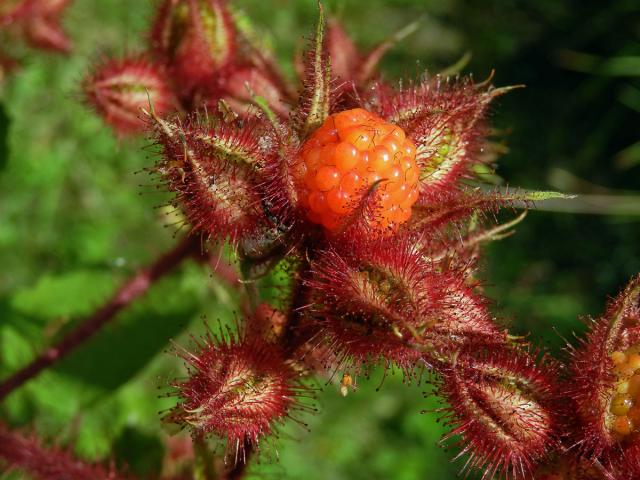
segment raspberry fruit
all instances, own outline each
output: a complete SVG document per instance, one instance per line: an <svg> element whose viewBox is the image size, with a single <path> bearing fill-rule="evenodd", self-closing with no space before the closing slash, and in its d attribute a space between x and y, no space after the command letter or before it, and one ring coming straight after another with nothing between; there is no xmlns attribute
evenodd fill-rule
<svg viewBox="0 0 640 480"><path fill-rule="evenodd" d="M616 389L610 403L609 411L612 416L610 419L610 426L611 430L621 437L627 436L634 432L640 430L640 355L637 348L633 348L624 352L620 351L616 351L611 354L611 358L615 366L614 370L617 375Z"/></svg>
<svg viewBox="0 0 640 480"><path fill-rule="evenodd" d="M417 201L419 172L416 162L416 148L412 141L406 138L402 129L363 109L358 108L330 115L319 129L314 132L301 149L296 175L300 191L300 201L311 221L322 225L329 230L337 230L344 219L352 213L374 185L379 185L373 193L373 219L369 224L378 231L393 230L410 218L412 205Z"/></svg>

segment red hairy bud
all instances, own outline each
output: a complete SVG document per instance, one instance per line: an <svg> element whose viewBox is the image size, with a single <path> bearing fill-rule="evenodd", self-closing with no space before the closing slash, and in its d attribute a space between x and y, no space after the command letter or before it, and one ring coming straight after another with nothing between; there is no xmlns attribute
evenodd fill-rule
<svg viewBox="0 0 640 480"><path fill-rule="evenodd" d="M156 115L162 117L169 113L175 104L167 79L161 67L141 57L133 57L122 59L109 59L99 66L84 82L83 87L87 100L107 122L121 135L136 133L145 130L146 124L142 117L142 109L153 109Z"/></svg>
<svg viewBox="0 0 640 480"><path fill-rule="evenodd" d="M470 454L464 469L480 469L483 479L501 475L511 478L528 478L538 462L556 445L556 436L557 421L553 402L556 390L553 379L547 372L549 365L524 352L503 348L491 348L478 351L463 350L444 371L440 391L450 406L445 409L445 417L453 429L444 439L461 438L457 443L461 448L460 456Z"/></svg>
<svg viewBox="0 0 640 480"><path fill-rule="evenodd" d="M357 364L382 358L395 362L406 370L412 368L422 353L442 348L450 350L452 345L479 340L486 344L504 341L504 335L495 325L483 304L465 284L459 272L449 271L443 266L425 260L409 238L369 242L362 245L350 245L344 254L333 251L324 252L312 264L313 274L306 283L315 293L315 313L322 324L321 333L334 345Z"/></svg>
<svg viewBox="0 0 640 480"><path fill-rule="evenodd" d="M636 277L608 306L603 316L591 323L590 331L582 344L572 350L572 359L566 393L573 398L577 407L578 425L575 441L580 447L581 451L592 458L612 455L622 447L637 445L640 434L640 277Z"/></svg>
<svg viewBox="0 0 640 480"><path fill-rule="evenodd" d="M219 119L208 119L200 124L196 122L181 124L161 120L155 117L156 129L159 144L163 147L163 158L159 163L156 170L163 178L169 190L176 193L176 204L182 207L194 228L214 240L223 240L227 238L235 242L255 232L259 226L267 222L261 205L256 168L262 160L258 139L263 126L258 119L248 120L244 129L239 130Z"/></svg>
<svg viewBox="0 0 640 480"><path fill-rule="evenodd" d="M159 58L168 65L177 86L188 95L195 88L205 88L213 82L218 71L228 63L235 53L235 31L230 14L223 0L165 0L160 7L152 30L151 39L152 47Z"/></svg>
<svg viewBox="0 0 640 480"><path fill-rule="evenodd" d="M226 340L209 335L196 342L196 351L180 353L187 363L190 378L175 383L176 393L180 398L180 402L164 419L169 422L187 425L197 433L214 435L226 440L227 452L235 455L236 461L244 459L244 449L249 446L257 447L262 438L274 432L277 425L290 418L293 411L310 410L310 406L300 402L301 398L309 396L310 392L300 381L299 376L290 366L279 347L257 337L239 339L232 337Z"/></svg>

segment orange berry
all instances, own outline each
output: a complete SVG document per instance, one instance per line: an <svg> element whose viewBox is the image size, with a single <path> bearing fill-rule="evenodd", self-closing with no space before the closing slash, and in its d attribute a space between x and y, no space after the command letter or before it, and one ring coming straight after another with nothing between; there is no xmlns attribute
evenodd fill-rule
<svg viewBox="0 0 640 480"><path fill-rule="evenodd" d="M384 172L391 167L392 162L390 153L388 149L384 146L377 146L370 152L369 159L369 164L371 169L379 173Z"/></svg>
<svg viewBox="0 0 640 480"><path fill-rule="evenodd" d="M300 168L292 168L291 172L300 188L300 206L310 212L307 216L313 223L321 223L326 229L335 230L342 224L342 220L353 211L371 186L379 184L372 200L376 218L369 221L376 230L397 229L398 225L408 220L411 215L412 205L417 201L419 194L417 186L419 171L415 160L416 150L415 146L402 129L363 109L353 109L330 115L324 123L301 148L300 155L304 163Z"/></svg>
<svg viewBox="0 0 640 480"><path fill-rule="evenodd" d="M414 144L411 140L407 139L406 139L403 145L402 150L402 151L405 156L405 158L415 158L416 154L416 148Z"/></svg>
<svg viewBox="0 0 640 480"><path fill-rule="evenodd" d="M640 406L638 405L633 405L629 410L627 414L628 417L632 420L635 425L640 426Z"/></svg>
<svg viewBox="0 0 640 480"><path fill-rule="evenodd" d="M632 432L633 424L631 420L626 416L619 416L614 420L613 425L613 430L617 433L624 436L628 435Z"/></svg>
<svg viewBox="0 0 640 480"><path fill-rule="evenodd" d="M635 373L628 381L628 393L634 397L637 397L640 393L640 375L636 374Z"/></svg>
<svg viewBox="0 0 640 480"><path fill-rule="evenodd" d="M632 353L628 355L627 359L627 363L630 369L636 370L640 369L640 355L636 353Z"/></svg>
<svg viewBox="0 0 640 480"><path fill-rule="evenodd" d="M339 185L341 176L339 171L337 168L330 166L322 166L318 171L315 177L315 182L319 190L324 191L328 191Z"/></svg>
<svg viewBox="0 0 640 480"><path fill-rule="evenodd" d="M359 191L363 188L365 180L357 171L352 171L345 174L342 178L340 182L340 186L342 190L351 195L352 195Z"/></svg>
<svg viewBox="0 0 640 480"><path fill-rule="evenodd" d="M614 397L611 402L610 407L610 412L618 416L622 415L626 415L629 410L633 404L632 398L627 394L619 394Z"/></svg>
<svg viewBox="0 0 640 480"><path fill-rule="evenodd" d="M335 213L340 214L344 214L350 211L351 196L339 188L335 188L327 194L327 203L331 210Z"/></svg>
<svg viewBox="0 0 640 480"><path fill-rule="evenodd" d="M322 154L322 147L317 147L307 151L307 152L304 158L304 162L305 162L309 170L315 172L321 164L322 160L321 152Z"/></svg>
<svg viewBox="0 0 640 480"><path fill-rule="evenodd" d="M327 209L327 205L325 196L322 192L314 191L309 194L309 203L311 210L317 213L323 213Z"/></svg>
<svg viewBox="0 0 640 480"><path fill-rule="evenodd" d="M357 166L359 159L359 153L355 146L347 142L342 142L337 145L335 152L335 156L336 166L342 171L347 171L351 170Z"/></svg>
<svg viewBox="0 0 640 480"><path fill-rule="evenodd" d="M616 351L611 354L611 358L615 365L620 364L627 362L626 361L626 354L620 351Z"/></svg>
<svg viewBox="0 0 640 480"><path fill-rule="evenodd" d="M341 140L348 142L355 146L359 150L367 150L373 146L373 140L375 132L372 128L359 126L356 125L340 132L340 136Z"/></svg>

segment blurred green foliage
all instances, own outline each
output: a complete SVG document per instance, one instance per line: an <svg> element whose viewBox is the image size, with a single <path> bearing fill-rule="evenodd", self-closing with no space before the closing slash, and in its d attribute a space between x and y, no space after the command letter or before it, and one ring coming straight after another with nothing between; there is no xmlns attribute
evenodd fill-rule
<svg viewBox="0 0 640 480"><path fill-rule="evenodd" d="M76 0L65 21L77 48L68 59L29 53L23 69L2 87L0 101L0 378L19 368L103 301L121 280L170 246L174 233L165 210L155 208L167 198L140 171L152 164L154 154L147 141L119 141L80 101L78 83L100 55L140 50L152 12L152 2L123 0ZM640 167L640 6L636 0L599 1L435 0L327 1L361 45L368 48L417 18L422 18L421 30L392 51L383 64L388 78L416 77L426 69L437 73L469 51L474 55L468 69L480 80L496 68L496 85L527 83L527 88L502 98L491 116L496 129L507 132L510 151L501 161L498 172L511 186L607 194L637 190ZM34 424L39 432L91 459L115 458L141 474L159 471L166 438L157 413L173 402L157 395L165 391L167 382L183 371L174 356L163 353L170 337L187 344L184 331L202 331L202 317L231 323L235 317L233 293L220 286L203 267L190 264L153 288L153 292L66 360L11 396L0 410L0 417L16 426ZM499 317L511 322L516 332L532 332L532 340L546 342L556 353L571 332L583 330L576 316L601 313L606 296L614 294L633 273L640 271L640 231L637 217L532 212L513 237L490 246L482 275ZM450 465L451 455L435 447L443 431L434 413L418 414L438 406L433 398L423 399L424 386L407 388L397 375L387 379L380 392L375 391L380 379L361 380L358 391L344 399L329 385L320 396L321 413L308 419L311 434L296 426L287 428L270 453L279 452L279 462L256 465L252 470L259 478L352 479L454 478L460 464ZM316 15L316 1L250 0L237 2L269 37L290 76L293 71L291 59L309 34Z"/></svg>

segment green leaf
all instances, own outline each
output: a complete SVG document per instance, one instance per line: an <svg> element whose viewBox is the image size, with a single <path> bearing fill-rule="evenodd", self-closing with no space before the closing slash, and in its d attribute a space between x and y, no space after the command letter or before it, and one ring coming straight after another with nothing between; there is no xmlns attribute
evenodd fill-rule
<svg viewBox="0 0 640 480"><path fill-rule="evenodd" d="M124 313L58 365L56 371L72 376L88 384L110 391L114 390L132 378L161 350L166 346L169 340L179 334L198 311L199 303L194 292L181 288L178 278L170 278L153 287L148 297Z"/></svg>
<svg viewBox="0 0 640 480"><path fill-rule="evenodd" d="M576 198L576 195L570 194L566 194L558 192L552 191L520 191L515 193L507 193L505 196L506 199L516 201L522 201L526 202L533 201L541 201L555 199L571 199Z"/></svg>
<svg viewBox="0 0 640 480"><path fill-rule="evenodd" d="M34 286L18 290L11 299L11 307L22 314L45 319L85 315L89 314L107 298L114 290L116 283L113 273L108 272L85 270L79 270L58 275L47 274L42 276Z"/></svg>
<svg viewBox="0 0 640 480"><path fill-rule="evenodd" d="M114 443L114 451L118 464L125 466L137 475L147 478L152 477L157 477L161 470L165 448L158 436L150 434L138 429L126 426Z"/></svg>
<svg viewBox="0 0 640 480"><path fill-rule="evenodd" d="M10 121L9 117L6 111L4 106L0 102L0 170L4 169L4 168L8 162L9 154L8 137Z"/></svg>

